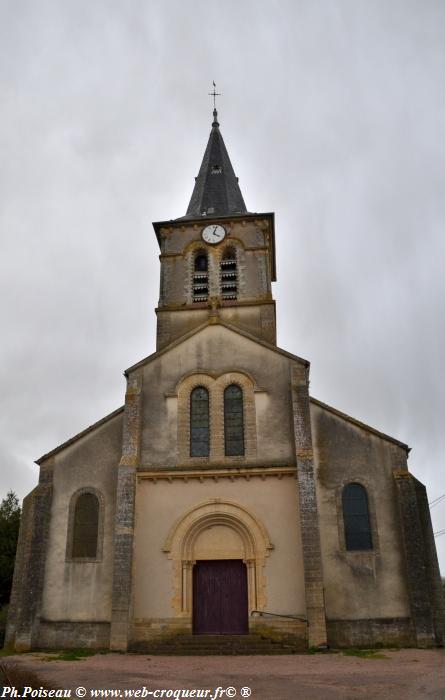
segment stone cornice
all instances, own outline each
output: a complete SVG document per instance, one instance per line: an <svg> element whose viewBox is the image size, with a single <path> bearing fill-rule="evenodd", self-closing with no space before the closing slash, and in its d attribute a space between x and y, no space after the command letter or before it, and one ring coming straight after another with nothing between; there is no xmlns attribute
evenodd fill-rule
<svg viewBox="0 0 445 700"><path fill-rule="evenodd" d="M264 480L267 478L276 478L281 479L288 476L296 477L296 468L292 467L254 467L246 468L242 467L230 468L216 468L196 469L189 469L146 470L139 468L137 474L138 481L143 481L147 480L155 483L158 481L166 481L171 482L174 480L186 481L196 479L200 480L209 479L216 481L223 479L228 479L232 481L238 479L242 479L248 481L252 478L260 478Z"/></svg>

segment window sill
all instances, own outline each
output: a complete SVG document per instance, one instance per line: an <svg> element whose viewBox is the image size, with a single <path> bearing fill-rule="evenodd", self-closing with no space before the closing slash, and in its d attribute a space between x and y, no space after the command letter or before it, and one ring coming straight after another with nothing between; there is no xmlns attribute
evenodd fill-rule
<svg viewBox="0 0 445 700"><path fill-rule="evenodd" d="M69 558L68 556L65 560L66 563L102 563L103 560L100 558L81 557Z"/></svg>

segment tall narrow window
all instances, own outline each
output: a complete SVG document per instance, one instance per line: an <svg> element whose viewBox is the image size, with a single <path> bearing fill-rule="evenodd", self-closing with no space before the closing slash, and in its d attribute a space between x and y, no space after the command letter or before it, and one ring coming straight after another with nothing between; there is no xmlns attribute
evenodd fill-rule
<svg viewBox="0 0 445 700"><path fill-rule="evenodd" d="M209 456L209 395L208 390L204 387L200 386L195 388L191 393L190 400L190 456L194 457Z"/></svg>
<svg viewBox="0 0 445 700"><path fill-rule="evenodd" d="M237 268L236 251L232 248L227 248L224 252L220 265L221 269L221 296L223 300L236 300L238 291L237 286Z"/></svg>
<svg viewBox="0 0 445 700"><path fill-rule="evenodd" d="M355 483L349 483L344 487L342 495L342 503L344 523L346 549L350 551L359 550L373 550L372 532L369 514L368 501L366 490L361 484Z"/></svg>
<svg viewBox="0 0 445 700"><path fill-rule="evenodd" d="M238 385L232 384L227 387L224 392L224 424L225 446L225 456L237 456L244 455L244 432L243 409L243 397L242 390Z"/></svg>
<svg viewBox="0 0 445 700"><path fill-rule="evenodd" d="M193 285L193 302L198 302L207 301L208 297L208 260L205 252L199 251L196 255L194 262Z"/></svg>
<svg viewBox="0 0 445 700"><path fill-rule="evenodd" d="M97 497L92 493L87 492L79 495L75 504L72 537L72 549L71 556L73 559L80 558L88 558L95 559L97 556L99 513L99 502Z"/></svg>

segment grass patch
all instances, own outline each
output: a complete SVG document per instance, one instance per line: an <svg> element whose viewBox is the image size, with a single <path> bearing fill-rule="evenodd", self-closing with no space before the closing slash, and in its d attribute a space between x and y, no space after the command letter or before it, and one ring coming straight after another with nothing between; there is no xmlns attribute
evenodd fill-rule
<svg viewBox="0 0 445 700"><path fill-rule="evenodd" d="M46 657L45 658L46 661L75 661L79 660L95 655L97 652L97 650L85 649L67 649L53 654Z"/></svg>
<svg viewBox="0 0 445 700"><path fill-rule="evenodd" d="M377 649L365 649L352 648L348 649L342 650L343 655L348 656L352 656L365 659L385 659L389 657L387 657Z"/></svg>
<svg viewBox="0 0 445 700"><path fill-rule="evenodd" d="M14 655L16 655L16 652L12 651L11 650L7 648L2 648L4 649L0 649L0 657L6 657Z"/></svg>

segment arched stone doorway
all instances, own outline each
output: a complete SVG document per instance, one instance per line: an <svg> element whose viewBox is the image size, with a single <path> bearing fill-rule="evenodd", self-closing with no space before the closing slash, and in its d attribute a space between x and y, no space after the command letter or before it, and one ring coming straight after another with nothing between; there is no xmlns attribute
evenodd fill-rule
<svg viewBox="0 0 445 700"><path fill-rule="evenodd" d="M243 506L234 502L220 499L213 499L192 507L173 526L165 543L164 550L172 561L173 585L173 606L177 615L192 624L193 611L198 603L196 596L202 595L207 584L209 596L214 586L214 596L228 596L227 589L222 590L225 580L232 579L232 585L238 586L240 601L243 595L242 580L244 575L246 584L245 601L248 616L254 610L263 610L266 604L266 584L264 572L265 560L273 546L264 526L257 517ZM225 628L229 630L234 620ZM237 609L241 610L243 603ZM195 626L197 621L195 614Z"/></svg>

